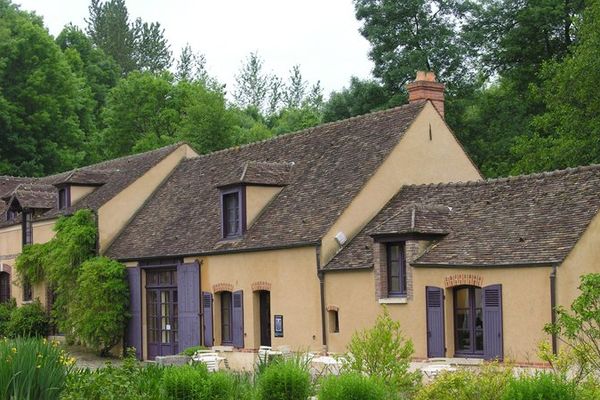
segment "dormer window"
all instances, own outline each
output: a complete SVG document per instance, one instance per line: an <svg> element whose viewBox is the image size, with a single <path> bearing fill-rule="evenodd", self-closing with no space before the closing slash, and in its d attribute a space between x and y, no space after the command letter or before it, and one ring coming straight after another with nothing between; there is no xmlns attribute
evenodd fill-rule
<svg viewBox="0 0 600 400"><path fill-rule="evenodd" d="M387 246L387 266L388 288L388 296L391 297L406 296L407 292L406 267L404 245L404 243L389 243Z"/></svg>
<svg viewBox="0 0 600 400"><path fill-rule="evenodd" d="M62 210L70 206L70 188L68 187L64 187L59 189L58 194L58 206L59 210Z"/></svg>
<svg viewBox="0 0 600 400"><path fill-rule="evenodd" d="M8 209L6 212L6 220L9 221L13 221L15 220L17 216L17 212L11 209Z"/></svg>
<svg viewBox="0 0 600 400"><path fill-rule="evenodd" d="M245 225L244 221L243 194L243 186L235 188L221 191L222 217L222 226L223 238L233 238L241 236L243 233Z"/></svg>

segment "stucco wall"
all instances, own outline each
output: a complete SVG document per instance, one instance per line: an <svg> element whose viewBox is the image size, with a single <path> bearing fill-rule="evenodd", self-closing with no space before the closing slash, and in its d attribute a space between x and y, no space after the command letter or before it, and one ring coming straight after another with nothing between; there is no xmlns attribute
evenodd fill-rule
<svg viewBox="0 0 600 400"><path fill-rule="evenodd" d="M338 231L343 231L351 239L399 190L405 184L415 184L480 180L481 176L439 114L429 102L421 112L388 157L379 167L373 176L325 235L322 241L322 266L327 263L339 249L335 237Z"/></svg>
<svg viewBox="0 0 600 400"><path fill-rule="evenodd" d="M435 286L445 288L446 277L458 274L474 274L480 276L483 286L501 283L503 292L503 320L504 354L505 358L523 362L539 362L536 353L537 344L542 340L550 340L542 331L544 324L551 322L549 277L552 267L521 268L485 268L463 269L437 268L413 268L413 297L405 304L386 304L393 318L400 321L405 334L413 340L415 347L415 358L426 358L427 352L425 286ZM340 333L328 333L330 351L343 352L354 331L370 327L382 309L374 294L374 272L370 270L350 272L334 272L326 274L325 285L327 306L333 305L339 307L339 317ZM451 287L445 290L445 331L447 356L454 356L453 309L453 292Z"/></svg>
<svg viewBox="0 0 600 400"><path fill-rule="evenodd" d="M83 186L73 185L70 187L71 205L75 205L78 201L90 193L97 189L97 187L95 186Z"/></svg>
<svg viewBox="0 0 600 400"><path fill-rule="evenodd" d="M283 315L284 323L284 338L273 338L273 325L271 330L272 346L288 345L295 349L321 350L320 304L319 283L316 273L316 254L314 246L301 248L201 257L201 290L214 293L218 286L231 286L233 291L244 290L244 317L245 349L257 349L260 344L258 325L260 320L256 303L255 288L270 286L271 312L271 326L275 314ZM219 299L216 295L213 312L215 331L215 345L221 345ZM192 262L198 258L189 256L184 262Z"/></svg>
<svg viewBox="0 0 600 400"><path fill-rule="evenodd" d="M170 174L183 158L193 156L193 151L186 145L182 145L176 149L168 156L123 190L99 208L98 213L98 221L100 252L104 251L154 191Z"/></svg>
<svg viewBox="0 0 600 400"><path fill-rule="evenodd" d="M282 189L282 187L264 186L246 186L246 216L247 226L250 227L256 218L264 208Z"/></svg>

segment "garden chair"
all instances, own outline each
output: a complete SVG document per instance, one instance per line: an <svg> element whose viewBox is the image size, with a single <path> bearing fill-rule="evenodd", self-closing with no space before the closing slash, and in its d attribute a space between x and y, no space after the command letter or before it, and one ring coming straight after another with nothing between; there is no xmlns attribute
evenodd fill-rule
<svg viewBox="0 0 600 400"><path fill-rule="evenodd" d="M457 369L448 359L444 358L430 358L424 363L427 364L419 369L429 378L433 379L438 376L441 372L446 371L456 371Z"/></svg>
<svg viewBox="0 0 600 400"><path fill-rule="evenodd" d="M206 365L209 372L215 372L219 370L219 366L220 362L225 360L225 358L220 356L215 352L209 352L211 353L203 352L196 352L192 358L191 363L202 363Z"/></svg>

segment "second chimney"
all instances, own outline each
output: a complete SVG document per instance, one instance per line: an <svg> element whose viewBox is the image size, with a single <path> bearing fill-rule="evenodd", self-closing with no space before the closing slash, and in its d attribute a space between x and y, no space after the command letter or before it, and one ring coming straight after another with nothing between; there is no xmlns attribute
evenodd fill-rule
<svg viewBox="0 0 600 400"><path fill-rule="evenodd" d="M444 92L445 86L443 83L437 82L436 77L434 72L418 71L416 77L415 81L408 84L407 89L409 93L409 103L422 100L429 100L444 119Z"/></svg>

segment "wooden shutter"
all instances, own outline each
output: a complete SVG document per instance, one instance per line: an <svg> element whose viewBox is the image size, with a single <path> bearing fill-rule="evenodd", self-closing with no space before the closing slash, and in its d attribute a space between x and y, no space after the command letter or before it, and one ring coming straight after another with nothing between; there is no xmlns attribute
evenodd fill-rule
<svg viewBox="0 0 600 400"><path fill-rule="evenodd" d="M139 267L128 267L127 272L130 296L130 303L129 308L131 315L131 317L128 322L126 337L126 348L131 347L135 347L136 351L136 357L141 360L142 358L142 310L141 303L142 299L141 286L141 275Z"/></svg>
<svg viewBox="0 0 600 400"><path fill-rule="evenodd" d="M179 265L177 269L178 327L178 341L179 352L191 347L200 345L200 283L200 265L196 262Z"/></svg>
<svg viewBox="0 0 600 400"><path fill-rule="evenodd" d="M243 317L244 319L243 310L243 291L237 291L233 293L233 315L232 322L233 340L233 345L238 348L244 348L244 330Z"/></svg>
<svg viewBox="0 0 600 400"><path fill-rule="evenodd" d="M501 285L493 285L482 288L483 306L484 349L484 359L503 359L503 333L502 310L502 289Z"/></svg>
<svg viewBox="0 0 600 400"><path fill-rule="evenodd" d="M444 316L444 292L443 288L427 286L426 291L427 346L428 350L428 357L445 357L445 339Z"/></svg>
<svg viewBox="0 0 600 400"><path fill-rule="evenodd" d="M202 297L203 317L204 327L203 331L204 335L204 346L208 347L212 347L214 345L213 336L213 298L211 293L207 292L202 292Z"/></svg>

